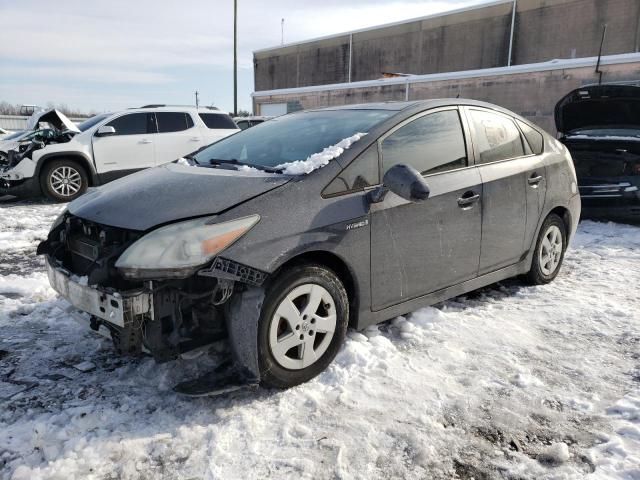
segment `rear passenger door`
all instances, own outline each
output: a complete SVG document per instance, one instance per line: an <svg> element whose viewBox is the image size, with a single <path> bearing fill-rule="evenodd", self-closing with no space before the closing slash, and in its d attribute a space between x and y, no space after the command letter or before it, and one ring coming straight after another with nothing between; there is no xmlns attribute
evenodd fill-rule
<svg viewBox="0 0 640 480"><path fill-rule="evenodd" d="M488 273L516 263L521 260L526 250L525 241L528 221L532 217L527 207L528 179L532 172L532 161L528 145L524 143L520 131L511 117L492 110L473 107L465 107L466 112L472 132L475 159L483 182L482 205L482 235L479 274Z"/></svg>
<svg viewBox="0 0 640 480"><path fill-rule="evenodd" d="M203 137L198 128L196 128L193 120L190 114L185 112L156 112L155 114L158 130L156 145L156 166L173 161L196 150L201 146L205 144Z"/></svg>

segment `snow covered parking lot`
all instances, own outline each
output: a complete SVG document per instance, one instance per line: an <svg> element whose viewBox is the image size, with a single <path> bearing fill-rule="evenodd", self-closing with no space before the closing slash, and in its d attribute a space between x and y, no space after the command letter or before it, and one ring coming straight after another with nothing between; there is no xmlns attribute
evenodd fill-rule
<svg viewBox="0 0 640 480"><path fill-rule="evenodd" d="M202 359L157 365L149 358L137 360L115 357L109 342L77 324L64 310L69 306L49 288L42 261L34 256L35 248L62 207L36 203L0 202L0 479L268 478L409 478L640 479L640 227L583 221L568 253L561 275L550 285L528 288L515 281L504 282L360 333L353 332L330 369L308 384L286 391L247 391L226 397L192 400L179 397L170 390L176 382L196 374Z"/></svg>

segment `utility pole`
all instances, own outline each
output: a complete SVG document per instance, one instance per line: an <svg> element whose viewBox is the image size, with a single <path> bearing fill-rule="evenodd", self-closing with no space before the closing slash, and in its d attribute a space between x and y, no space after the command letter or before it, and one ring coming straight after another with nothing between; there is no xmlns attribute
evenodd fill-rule
<svg viewBox="0 0 640 480"><path fill-rule="evenodd" d="M195 94L195 101L196 109L198 109L199 105L199 93L196 89Z"/></svg>
<svg viewBox="0 0 640 480"><path fill-rule="evenodd" d="M234 108L233 112L235 117L237 114L237 0L234 0L234 49L233 53L234 85Z"/></svg>
<svg viewBox="0 0 640 480"><path fill-rule="evenodd" d="M284 26L285 20L283 17L281 20L281 45L284 45Z"/></svg>

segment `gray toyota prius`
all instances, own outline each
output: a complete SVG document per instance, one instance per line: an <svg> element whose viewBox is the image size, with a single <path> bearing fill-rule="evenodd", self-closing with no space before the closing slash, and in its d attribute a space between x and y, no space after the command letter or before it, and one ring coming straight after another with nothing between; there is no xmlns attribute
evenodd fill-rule
<svg viewBox="0 0 640 480"><path fill-rule="evenodd" d="M326 369L340 348L348 327L359 329L519 274L531 284L550 283L558 274L568 242L576 230L581 208L571 155L563 145L526 119L495 105L460 98L343 106L287 114L219 141L173 163L135 174L95 189L69 204L37 251L45 256L50 283L95 330L110 334L119 353L133 355L149 353L160 363L223 340L230 344L228 366L177 386L178 391L194 395L220 392L248 384L285 388L305 382Z"/></svg>

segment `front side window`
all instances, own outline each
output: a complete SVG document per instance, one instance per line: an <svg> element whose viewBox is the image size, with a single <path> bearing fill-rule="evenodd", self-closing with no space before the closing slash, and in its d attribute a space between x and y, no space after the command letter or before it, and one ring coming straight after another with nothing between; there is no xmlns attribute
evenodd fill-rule
<svg viewBox="0 0 640 480"><path fill-rule="evenodd" d="M193 126L193 121L187 113L183 112L156 112L156 119L159 133L166 133L183 131Z"/></svg>
<svg viewBox="0 0 640 480"><path fill-rule="evenodd" d="M152 119L151 114L145 113L134 113L132 114L127 114L117 118L108 123L107 126L112 126L115 130L115 135L132 135L152 133L155 129L151 129Z"/></svg>
<svg viewBox="0 0 640 480"><path fill-rule="evenodd" d="M379 173L378 152L377 143L375 143L364 152L342 171L323 191L323 196L332 196L340 194L361 191L367 187L379 184Z"/></svg>
<svg viewBox="0 0 640 480"><path fill-rule="evenodd" d="M481 110L470 109L469 112L475 131L474 144L477 150L479 157L479 163L486 163L519 157L525 155L522 139L519 131L512 120L505 116L492 112Z"/></svg>
<svg viewBox="0 0 640 480"><path fill-rule="evenodd" d="M464 136L458 110L447 110L425 115L405 125L387 137L382 144L383 168L385 172L395 164L408 164L424 175L460 168L467 165L467 156Z"/></svg>

